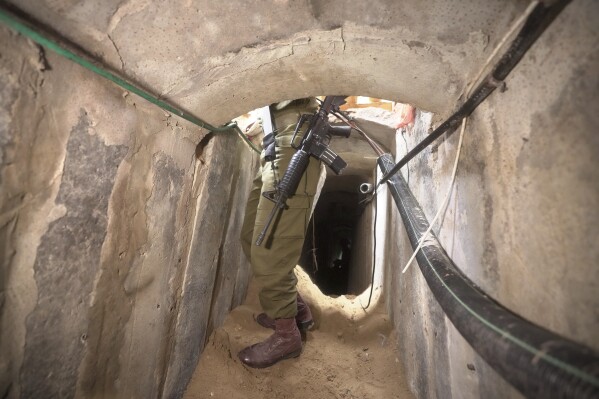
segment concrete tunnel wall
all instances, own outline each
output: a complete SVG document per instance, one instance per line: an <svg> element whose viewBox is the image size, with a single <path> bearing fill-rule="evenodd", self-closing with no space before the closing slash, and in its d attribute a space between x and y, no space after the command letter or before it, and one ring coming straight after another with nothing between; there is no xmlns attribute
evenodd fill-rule
<svg viewBox="0 0 599 399"><path fill-rule="evenodd" d="M1 257L0 394L9 397L35 397L42 393L71 397L178 397L194 368L206 335L244 295L248 269L236 243L244 197L255 160L233 135L215 135L202 150L195 147L206 133L111 85L1 27L0 50ZM357 94L407 102L437 114L433 124L449 114L465 86L513 20L526 8L525 2L474 1L457 8L453 2L379 1L356 5L338 1L248 3L115 1L75 3L25 0L14 4L128 75L158 90L164 97L217 124L254 108L281 99L324 94ZM541 325L597 349L599 278L596 271L599 210L597 116L592 109L597 103L597 3L579 0L567 8L508 79L506 93L495 93L469 120L456 191L439 235L461 269L500 303ZM412 388L421 397L518 397L517 393L481 361L444 317L415 266L404 276L397 272L411 252L396 213L391 210L387 268L385 284L387 305L399 332L399 354ZM457 140L454 133L410 163L410 186L431 218L446 186ZM417 126L406 137L411 146L427 133Z"/></svg>

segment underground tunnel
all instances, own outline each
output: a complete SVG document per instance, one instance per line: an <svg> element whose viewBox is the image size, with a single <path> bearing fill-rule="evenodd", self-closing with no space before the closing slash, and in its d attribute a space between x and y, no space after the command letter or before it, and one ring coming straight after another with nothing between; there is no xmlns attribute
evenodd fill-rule
<svg viewBox="0 0 599 399"><path fill-rule="evenodd" d="M346 184L331 191L333 177L328 177L324 185L315 209L312 221L308 228L308 235L304 245L304 249L299 263L311 276L322 292L328 295L344 295L356 292L350 289L350 275L352 270L356 270L352 265L352 260L355 256L358 246L368 242L368 229L358 231L357 226L364 212L359 196L359 187L362 182L355 179L346 179ZM364 282L352 282L352 286L356 285L363 288ZM367 261L365 265L371 265Z"/></svg>
<svg viewBox="0 0 599 399"><path fill-rule="evenodd" d="M384 397L455 398L593 397L597 393L598 307L599 171L597 128L599 7L595 1L549 2L475 0L459 6L450 1L313 1L231 2L118 0L98 2L20 0L0 3L0 398L74 397L78 398L283 397ZM260 158L227 122L265 105L302 97L345 94L415 106L414 123L398 130L401 114L397 109L353 104L350 111L364 131L373 135L389 155L382 161L359 134L332 139L331 146L349 165L339 177L327 172L296 272L299 288L314 312L315 326L307 335L302 355L261 371L248 369L235 360L240 348L270 334L253 320L260 308L250 266L239 244L245 204ZM375 184L411 150L437 130L465 102L479 81L497 87L471 114L416 155L370 201L358 190L362 183ZM507 77L483 80L532 16L556 5L562 5ZM92 63L82 65L14 24L16 20ZM512 331L490 322L484 327L471 314L515 320ZM402 274L430 222L432 234ZM523 336L533 337L525 346L515 343ZM568 379L563 390L550 383ZM485 298L461 307L476 294ZM99 76L94 67L113 73ZM150 94L139 97L136 87Z"/></svg>

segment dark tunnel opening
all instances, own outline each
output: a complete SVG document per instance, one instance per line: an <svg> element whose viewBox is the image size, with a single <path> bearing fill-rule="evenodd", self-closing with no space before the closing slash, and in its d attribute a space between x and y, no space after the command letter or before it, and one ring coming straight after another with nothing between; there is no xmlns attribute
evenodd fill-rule
<svg viewBox="0 0 599 399"><path fill-rule="evenodd" d="M363 285L351 280L357 274L354 270L360 247L368 246L370 242L363 242L365 237L360 232L360 221L365 212L365 206L359 202L364 198L359 192L359 184L363 182L355 176L334 177L330 175L324 186L307 231L300 263L324 295L337 296L349 294L358 294L355 287ZM340 179L345 184L339 185Z"/></svg>

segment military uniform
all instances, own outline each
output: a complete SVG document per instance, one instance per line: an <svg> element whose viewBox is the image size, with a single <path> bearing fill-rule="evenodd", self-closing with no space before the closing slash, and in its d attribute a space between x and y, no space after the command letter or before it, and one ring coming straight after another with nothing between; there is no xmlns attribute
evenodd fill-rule
<svg viewBox="0 0 599 399"><path fill-rule="evenodd" d="M275 137L276 149L276 159L272 162L266 162L264 158L264 149L261 155L261 166L255 178L247 204L244 222L241 233L242 247L252 266L254 276L260 287L259 297L263 310L271 319L283 319L296 317L297 312L296 297L297 293L296 288L297 279L294 273L294 269L300 257L316 191L320 175L320 162L312 157L295 194L287 200L287 209L281 211L278 221L272 224L262 245L255 245L256 240L263 228L275 204L261 195L263 192L275 190L276 186L283 176L295 151L291 146L291 140L299 116L303 113L313 113L318 105L313 101L308 104L291 104L278 111L274 111L274 117L277 133ZM260 129L260 125L256 124L251 129Z"/></svg>

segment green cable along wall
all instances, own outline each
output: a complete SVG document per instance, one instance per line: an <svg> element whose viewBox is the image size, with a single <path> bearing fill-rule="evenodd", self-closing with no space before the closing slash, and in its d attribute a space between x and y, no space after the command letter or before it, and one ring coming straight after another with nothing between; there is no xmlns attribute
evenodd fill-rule
<svg viewBox="0 0 599 399"><path fill-rule="evenodd" d="M178 116L200 127L213 132L217 132L234 131L255 151L259 153L258 149L246 136L239 128L236 122L232 121L218 127L212 125L195 116L188 112L182 110L160 99L148 91L144 90L125 79L118 76L114 73L108 71L108 68L97 60L89 60L75 53L75 52L65 48L42 33L20 21L15 17L6 11L0 8L0 22L19 33L47 49L56 53L111 81L124 89L133 93L154 104L168 112Z"/></svg>

